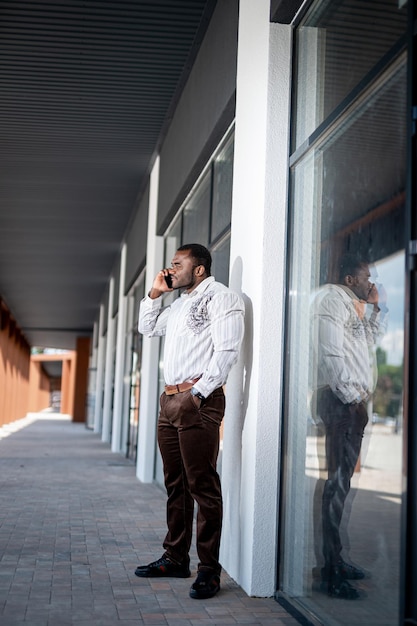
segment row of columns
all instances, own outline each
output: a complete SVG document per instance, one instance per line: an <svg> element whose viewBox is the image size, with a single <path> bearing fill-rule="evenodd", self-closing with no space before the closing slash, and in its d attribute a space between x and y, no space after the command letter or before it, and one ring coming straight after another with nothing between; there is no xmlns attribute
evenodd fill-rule
<svg viewBox="0 0 417 626"><path fill-rule="evenodd" d="M126 333L128 309L128 297L124 292L126 276L126 267L127 245L124 243L121 250L119 284L119 292L115 293L115 277L110 277L107 308L103 303L100 308L99 322L95 326L94 335L98 334L97 347L93 347L91 363L96 372L94 398L94 432L101 434L102 441L110 443L112 452L125 452L125 445L123 414L124 410L123 403L128 394L128 388L129 384L125 379L126 343ZM114 315L114 302L117 297L117 315Z"/></svg>
<svg viewBox="0 0 417 626"><path fill-rule="evenodd" d="M126 452L126 425L122 417L126 412L125 404L128 400L130 381L125 380L126 362L126 336L129 296L124 293L126 271L127 243L121 248L120 274L116 282L114 275L110 278L107 305L101 304L99 319L95 326L94 335L98 337L94 343L91 364L96 373L94 397L94 432L101 434L102 441L110 444L113 452ZM145 415L145 419L139 419L138 454L137 477L144 482L152 482L154 474L155 436L155 417L157 409L158 376L154 374L158 369L159 345L157 341L144 343L141 364L141 387L147 392L140 394L140 415ZM154 276L162 265L164 238L156 235L159 176L159 157L157 157L150 178L150 192L148 213L147 278L146 292L150 287ZM114 315L114 303L117 299L118 303L117 315ZM119 292L115 293L115 283L119 284Z"/></svg>
<svg viewBox="0 0 417 626"><path fill-rule="evenodd" d="M76 350L60 354L31 354L30 346L4 302L0 301L0 426L25 417L28 412L38 412L48 408L51 402L51 381L42 364L48 361L62 361L61 392L61 412L70 415L74 421L85 422L90 341L90 337L81 337L77 339Z"/></svg>

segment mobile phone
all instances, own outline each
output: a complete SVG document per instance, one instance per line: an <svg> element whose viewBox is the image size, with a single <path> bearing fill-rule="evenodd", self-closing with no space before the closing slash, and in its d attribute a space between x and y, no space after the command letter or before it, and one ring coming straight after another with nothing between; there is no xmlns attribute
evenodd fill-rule
<svg viewBox="0 0 417 626"><path fill-rule="evenodd" d="M167 285L171 290L172 286L172 276L169 274L168 274L164 276L165 280L165 281Z"/></svg>

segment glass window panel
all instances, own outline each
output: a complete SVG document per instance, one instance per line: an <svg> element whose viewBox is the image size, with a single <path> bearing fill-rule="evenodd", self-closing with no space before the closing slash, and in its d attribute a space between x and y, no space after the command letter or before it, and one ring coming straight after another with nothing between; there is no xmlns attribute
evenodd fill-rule
<svg viewBox="0 0 417 626"><path fill-rule="evenodd" d="M399 8L398 0L390 0L371 2L360 0L332 0L316 4L308 14L296 33L297 50L296 121L295 143L297 148L357 86L360 82L397 43L406 32L407 16L406 6Z"/></svg>
<svg viewBox="0 0 417 626"><path fill-rule="evenodd" d="M129 380L128 397L124 396L123 413L128 412L128 419L127 432L122 432L126 442L126 456L136 461L139 421L140 383L142 351L142 342L143 338L137 329L140 302L144 296L144 281L143 278L134 290L133 295L129 297L128 303L129 313L129 325L126 335L126 353L125 376Z"/></svg>
<svg viewBox="0 0 417 626"><path fill-rule="evenodd" d="M164 249L165 266L169 267L173 255L178 248L181 244L182 240L182 213L176 219L167 232L165 236L165 251Z"/></svg>
<svg viewBox="0 0 417 626"><path fill-rule="evenodd" d="M282 591L304 610L317 616L324 623L336 626L357 623L373 626L398 623L399 606L401 506L403 347L404 287L405 195L406 58L402 56L397 59L326 133L293 167L292 176L290 298L289 302L288 357L286 368L286 454ZM370 281L378 286L381 310L379 330L375 337L368 333L374 305L352 299L338 275L341 257L346 252L358 254L369 261ZM356 360L357 336L367 336L368 349L361 352L367 373L368 394L361 408L351 408L341 389L355 378L351 368L344 381L336 375L335 358ZM359 593L361 599L343 603L328 594L326 563L339 554L337 535L341 540L343 560L361 568L365 574L364 580L348 581ZM349 468L341 466L341 459L356 459L355 453L343 456L345 442L351 440L351 410L356 417L360 409L361 417L368 420L362 441L358 430L359 459L355 462L349 490ZM348 310L353 348L349 353L337 340L347 332L339 301L325 300L329 293L348 298L344 311Z"/></svg>
<svg viewBox="0 0 417 626"><path fill-rule="evenodd" d="M213 241L230 225L232 200L233 166L234 146L234 142L232 137L216 158L213 165L213 199L212 216L211 241Z"/></svg>
<svg viewBox="0 0 417 626"><path fill-rule="evenodd" d="M164 267L169 268L171 267L173 257L178 249L182 244L181 238L182 224L182 215L180 215L172 225L165 237L164 244ZM180 294L178 290L174 290L173 292L169 293L164 296L164 304L167 305L171 303L175 298L179 297Z"/></svg>
<svg viewBox="0 0 417 626"><path fill-rule="evenodd" d="M209 239L209 225L211 202L211 173L209 170L198 185L195 191L186 204L183 213L183 244L194 243L199 243L208 247Z"/></svg>
<svg viewBox="0 0 417 626"><path fill-rule="evenodd" d="M230 233L221 243L212 250L212 274L215 276L216 280L228 286L229 280L230 250Z"/></svg>

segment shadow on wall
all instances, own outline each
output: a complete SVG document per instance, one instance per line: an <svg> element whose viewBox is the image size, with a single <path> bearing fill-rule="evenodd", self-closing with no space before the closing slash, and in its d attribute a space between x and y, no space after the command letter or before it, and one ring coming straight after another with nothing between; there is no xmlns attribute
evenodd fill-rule
<svg viewBox="0 0 417 626"><path fill-rule="evenodd" d="M230 375L233 376L233 382L237 384L241 394L234 393L234 400L236 404L238 403L239 410L236 414L237 420L239 424L239 432L242 433L248 405L249 392L253 358L253 308L251 299L242 292L242 285L243 265L241 257L237 257L233 265L231 274L230 287L242 297L245 307L245 327L243 340L238 360Z"/></svg>
<svg viewBox="0 0 417 626"><path fill-rule="evenodd" d="M247 411L253 359L253 309L252 302L248 296L242 293L242 285L243 265L241 257L237 257L232 268L230 282L230 288L237 292L242 297L245 307L245 330L241 349L238 360L229 375L226 392L226 411L224 425L223 456L222 463L222 478L224 509L224 517L223 521L224 535L228 537L227 542L222 543L222 559L227 561L229 574L233 576L239 571L241 538L240 533L240 491L242 468L242 435Z"/></svg>

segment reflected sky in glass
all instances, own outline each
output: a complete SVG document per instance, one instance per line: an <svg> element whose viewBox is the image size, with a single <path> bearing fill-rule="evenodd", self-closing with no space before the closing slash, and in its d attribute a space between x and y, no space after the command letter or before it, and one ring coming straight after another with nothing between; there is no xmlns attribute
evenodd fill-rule
<svg viewBox="0 0 417 626"><path fill-rule="evenodd" d="M405 279L405 265L404 250L398 253L382 261L378 262L371 269L372 281L383 285L387 294L387 306L389 310L387 331L381 340L381 348L387 352L387 363L391 365L401 365L403 361L404 349L404 301Z"/></svg>

